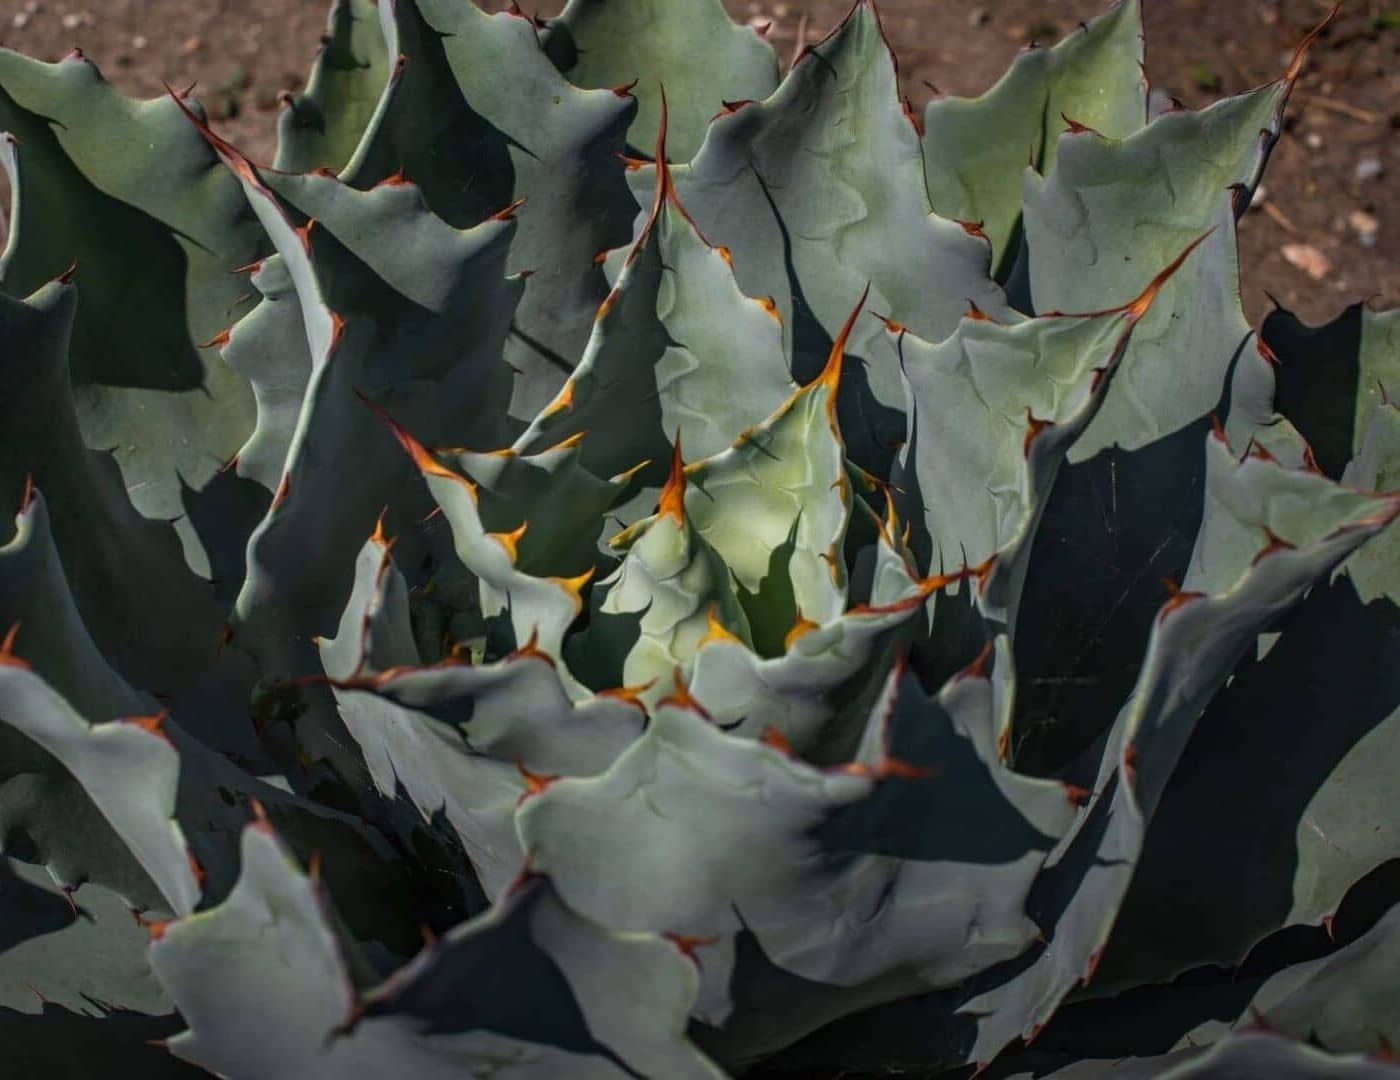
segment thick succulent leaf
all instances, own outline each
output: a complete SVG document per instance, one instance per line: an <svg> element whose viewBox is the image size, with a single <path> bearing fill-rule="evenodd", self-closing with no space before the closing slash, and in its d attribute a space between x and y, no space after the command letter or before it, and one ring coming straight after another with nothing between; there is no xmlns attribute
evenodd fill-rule
<svg viewBox="0 0 1400 1080"><path fill-rule="evenodd" d="M1390 808L1391 765L1400 749L1400 646L1395 605L1400 596L1397 554L1400 537L1392 527L1366 544L1327 582L1319 583L1278 628L1273 640L1239 665L1230 683L1212 702L1163 800L1100 975L1104 988L1163 978L1202 964L1237 965L1262 938L1289 925L1326 923L1354 882L1400 854L1400 826ZM1383 402L1357 439L1361 450L1341 475L1347 484L1362 491L1400 488L1400 411ZM1223 823L1206 806L1212 792L1235 791L1237 810ZM1324 402L1314 399L1315 412L1303 418L1308 433L1337 434L1317 421ZM1290 370L1310 357L1290 354L1278 365L1281 378ZM1197 838L1213 821L1212 844L1203 852ZM1350 409L1338 413L1350 427Z"/></svg>
<svg viewBox="0 0 1400 1080"><path fill-rule="evenodd" d="M375 113L389 75L390 59L379 23L378 0L335 0L305 91L287 99L278 122L278 148L273 167L282 172L340 171L351 159Z"/></svg>
<svg viewBox="0 0 1400 1080"><path fill-rule="evenodd" d="M152 723L137 719L90 724L21 660L7 652L0 657L0 734L3 738L3 836L26 835L36 861L44 863L58 883L69 889L90 880L113 889L133 908L188 914L198 902L202 888L182 831L174 820L180 756Z"/></svg>
<svg viewBox="0 0 1400 1080"><path fill-rule="evenodd" d="M50 529L49 513L42 494L33 490L17 516L15 536L0 549L0 624L22 631L24 659L52 686L56 687L80 715L96 721L123 715L149 715L160 711L153 697L137 692L110 667L89 636L73 598Z"/></svg>
<svg viewBox="0 0 1400 1080"><path fill-rule="evenodd" d="M746 646L753 645L749 621L734 591L729 571L715 548L702 537L681 509L649 519L643 531L632 541L618 570L598 584L600 598L595 609L599 615L616 620L589 631L588 638L605 634L622 640L607 644L624 650L620 675L621 685L641 688L641 701L649 707L668 695L673 672L677 679L688 679L688 671L702 644L711 636L730 637ZM621 627L632 626L635 632L624 638ZM669 486L663 493L663 501L674 489Z"/></svg>
<svg viewBox="0 0 1400 1080"><path fill-rule="evenodd" d="M915 512L909 515L925 535L915 547L936 571L982 564L996 556L995 572L1004 578L1003 595L988 598L990 612L1009 623L1014 622L1016 592L1035 528L1067 450L1099 409L1132 333L1150 304L1150 300L1096 316L1048 316L1007 326L984 318L965 318L946 340L934 345L897 326L889 329L907 388L908 438L899 460Z"/></svg>
<svg viewBox="0 0 1400 1080"><path fill-rule="evenodd" d="M383 546L370 542L362 555L361 575L337 640L321 642L322 661L337 681L334 688L342 719L359 745L375 785L389 798L404 793L426 820L441 812L459 838L485 893L496 898L520 871L524 856L514 833L515 806L534 786L558 775L591 775L604 770L641 729L646 713L632 697L603 694L572 702L552 660L531 649L492 664L472 665L453 661L421 668L410 658L402 581ZM405 666L386 665L394 657Z"/></svg>
<svg viewBox="0 0 1400 1080"><path fill-rule="evenodd" d="M1082 1062L1048 1074L1056 1080L1232 1080L1249 1077L1276 1077L1280 1080L1391 1080L1400 1075L1400 1067L1384 1056L1333 1053L1266 1031L1248 1031L1231 1035L1210 1048L1196 1047L1153 1058L1129 1058L1113 1062Z"/></svg>
<svg viewBox="0 0 1400 1080"><path fill-rule="evenodd" d="M0 858L0 911L4 928L0 941L0 1010L10 1010L28 1020L21 1041L35 1040L49 1021L44 1015L50 1006L86 1015L101 1015L101 1009L115 1007L149 1016L166 1016L173 1006L150 971L145 958L149 935L132 915L129 903L109 889L91 882L66 893L43 867L12 858Z"/></svg>
<svg viewBox="0 0 1400 1080"><path fill-rule="evenodd" d="M100 650L128 680L156 692L176 692L193 681L214 657L223 620L210 587L185 566L176 534L167 524L146 519L134 508L112 456L86 448L80 432L67 371L68 344L77 297L77 287L58 279L42 287L27 301L0 295L0 336L7 346L0 360L0 379L7 388L0 405L0 496L11 507L20 505L31 480L51 497L51 530L77 607ZM20 614L9 612L5 629Z"/></svg>
<svg viewBox="0 0 1400 1080"><path fill-rule="evenodd" d="M659 705L643 735L598 778L558 782L523 803L517 820L534 868L548 874L569 907L614 926L704 938L698 953L705 984L698 1015L710 1024L724 1024L741 989L734 985L736 934L750 932L772 964L802 979L850 989L848 1009L868 1004L872 982L886 999L917 987L949 985L1026 949L1037 932L1024 913L1024 893L1054 839L1072 820L1073 808L1056 782L1007 779L1004 792L961 728L991 706L987 681L974 675L949 685L933 706L896 671L876 706L860 761L823 772L789 757L780 740L762 743L725 734L685 695ZM768 1019L788 1041L840 1013L839 1008L820 1017L779 1007ZM964 827L968 802L977 806L993 844L975 843ZM591 869L597 859L610 867L605 876Z"/></svg>
<svg viewBox="0 0 1400 1080"><path fill-rule="evenodd" d="M389 78L376 115L344 175L347 182L361 189L396 175L405 175L421 187L434 212L457 228L467 228L523 198L528 206L510 243L509 271L531 273L505 352L516 374L510 415L526 422L551 400L584 349L607 284L594 255L627 242L636 205L626 187L618 157L636 105L629 95L576 89L561 76L540 48L532 21L509 13L487 15L474 4L450 0L398 0L381 5L381 19L389 55L405 58Z"/></svg>
<svg viewBox="0 0 1400 1080"><path fill-rule="evenodd" d="M784 355L781 323L767 300L755 300L740 291L727 249L711 246L699 232L667 182L658 191L642 233L620 261L610 294L601 307L583 358L554 401L536 417L516 446L534 449L587 430L581 451L584 464L598 476L614 475L650 461L643 474L659 486L670 447L679 437L691 457L703 458L725 451L742 432L770 416L795 390Z"/></svg>
<svg viewBox="0 0 1400 1080"><path fill-rule="evenodd" d="M464 567L479 579L482 613L488 620L500 619L509 627L514 647L531 646L557 661L561 656L565 632L583 610L583 592L593 574L591 569L576 577L533 576L516 568L518 528L507 533L490 533L482 519L477 486L461 474L449 468L401 428L391 425L397 438L426 481L429 490L450 526L457 555ZM562 666L559 670L572 696L588 694Z"/></svg>
<svg viewBox="0 0 1400 1080"><path fill-rule="evenodd" d="M778 655L762 657L742 641L723 633L708 633L690 670L689 689L717 725L734 734L755 738L774 732L798 755L816 754L823 761L840 760L843 738L829 726L843 712L844 690L858 677L870 682L881 682L887 666L885 658L896 635L922 612L926 598L945 581L917 578L885 529L875 546L869 598L821 625L806 626L787 643Z"/></svg>
<svg viewBox="0 0 1400 1080"><path fill-rule="evenodd" d="M0 264L0 286L11 296L25 296L76 262L83 296L73 327L71 369L79 420L88 446L113 448L134 504L145 516L174 520L190 510L190 492L201 492L218 507L234 497L219 474L252 429L255 407L247 384L214 354L198 348L242 314L243 285L227 271L255 259L265 241L257 222L248 215L235 185L171 99L136 101L122 96L76 51L57 64L44 64L0 49L0 128L18 139L18 168L14 170L15 148L0 155L16 194L10 249ZM191 567L206 575L245 540L191 514L178 525Z"/></svg>
<svg viewBox="0 0 1400 1080"><path fill-rule="evenodd" d="M512 223L501 219L462 233L431 214L412 185L387 184L362 193L326 175L277 176L275 193L245 157L204 128L203 132L241 182L249 204L267 229L294 287L312 364L295 344L285 367L264 363L273 381L306 369L306 382L300 409L274 408L259 417L259 428L277 426L266 443L286 446L271 507L249 543L248 576L236 607L235 639L255 652L274 674L301 674L308 636L333 629L349 594L360 540L385 505L417 512L411 467L360 396L400 415L432 441L492 439L508 389L499 354L519 282L504 278L504 264ZM340 481L344 462L356 461L357 483L347 489ZM258 479L268 481L275 453L257 457Z"/></svg>
<svg viewBox="0 0 1400 1080"><path fill-rule="evenodd" d="M407 585L391 557L392 543L377 529L357 556L354 585L334 637L319 638L317 645L323 669L334 680L419 664L420 658L411 627Z"/></svg>
<svg viewBox="0 0 1400 1080"><path fill-rule="evenodd" d="M773 95L716 119L691 164L674 169L676 192L706 237L731 249L739 285L748 296L772 294L782 320L793 373L802 382L818 373L855 297L869 283L871 307L933 341L951 334L970 301L993 316L1013 317L999 288L989 279L987 243L930 212L918 135L900 104L894 63L870 0L861 0L838 29L804 55ZM896 367L879 347L879 326L868 319L854 326L849 347L852 369L843 387L842 429L856 462L883 476L893 447L903 437L902 392ZM655 167L636 167L628 178L649 199L655 184Z"/></svg>
<svg viewBox="0 0 1400 1080"><path fill-rule="evenodd" d="M676 105L670 118L670 147L677 160L689 161L701 145L710 120L734 101L765 99L778 85L778 61L773 47L751 27L735 25L718 0L643 0L639 3L614 0L569 0L558 17L549 20L541 40L546 51L573 85L588 89L609 88L632 83L639 107L628 131L628 142L634 147L650 147L655 141L664 108L660 99L663 85Z"/></svg>
<svg viewBox="0 0 1400 1080"><path fill-rule="evenodd" d="M525 573L568 577L580 575L601 563L598 542L606 512L635 487L636 473L623 473L604 480L590 466L587 432L580 433L535 453L520 453L510 448L487 453L465 452L454 454L456 464L475 484L483 527L492 532L511 535L524 526L524 533L514 537L517 567Z"/></svg>
<svg viewBox="0 0 1400 1080"><path fill-rule="evenodd" d="M1257 1024L1299 1039L1310 1040L1335 1052L1360 1053L1383 1053L1400 1041L1400 987L1394 974L1400 970L1400 907L1393 907L1366 934L1330 956L1289 966L1264 982L1251 1001L1243 1027ZM1199 1026L1182 1041L1189 1046L1215 1041L1223 1035L1227 1026L1217 1023Z"/></svg>
<svg viewBox="0 0 1400 1080"><path fill-rule="evenodd" d="M1393 312L1375 314L1356 303L1327 325L1310 328L1285 309L1274 310L1265 320L1260 334L1278 360L1276 405L1308 441L1318 467L1332 478L1340 478L1348 462L1361 450L1363 436L1374 409L1400 386L1400 314Z"/></svg>
<svg viewBox="0 0 1400 1080"><path fill-rule="evenodd" d="M1339 488L1314 472L1287 469L1270 459L1252 455L1236 461L1222 434L1208 439L1206 511L1189 572L1180 594L1166 604L1156 623L1138 683L1107 736L1096 780L1080 817L1049 858L1031 895L1029 910L1052 938L1031 963L998 987L976 995L962 1009L977 1018L978 1034L969 1059L987 1061L1018 1035L1026 1037L1047 1020L1071 986L1092 975L1142 849L1144 833L1199 716L1261 631L1400 512L1400 496L1372 496Z"/></svg>
<svg viewBox="0 0 1400 1080"><path fill-rule="evenodd" d="M430 1079L482 1074L504 1077L572 1076L606 1078L645 1075L699 1077L718 1075L684 1039L685 1015L697 981L691 964L671 944L657 938L616 935L582 920L561 905L545 882L527 883L484 917L455 929L371 993L357 993L370 979L363 960L346 949L317 878L305 876L269 829L252 827L243 833L243 875L225 903L197 918L170 925L150 949L152 965L191 1027L168 1042L173 1053L233 1079L373 1077L404 1071Z"/></svg>
<svg viewBox="0 0 1400 1080"><path fill-rule="evenodd" d="M1044 176L1052 172L1060 135L1076 123L1114 139L1123 139L1143 127L1147 118L1147 89L1141 65L1143 58L1141 0L1120 0L1107 13L1088 22L1052 49L1032 48L1018 56L996 85L978 98L937 97L924 110L922 143L928 194L935 210L947 218L977 223L992 245L992 264L1003 281L1020 248L1021 174L1028 165Z"/></svg>
<svg viewBox="0 0 1400 1080"><path fill-rule="evenodd" d="M1170 281L1136 333L1110 399L1072 451L1071 461L1083 461L1108 446L1138 449L1193 422L1216 406L1230 364L1250 330L1240 310L1234 240L1225 222L1246 205L1281 128L1283 111L1301 63L1297 60L1283 80L1194 112L1172 111L1121 140L1089 130L1061 134L1053 170L1044 176L1029 171L1023 180L1024 226L1029 252L1029 282L1036 312L1097 310L1140 287L1188 243L1214 227L1200 254Z"/></svg>

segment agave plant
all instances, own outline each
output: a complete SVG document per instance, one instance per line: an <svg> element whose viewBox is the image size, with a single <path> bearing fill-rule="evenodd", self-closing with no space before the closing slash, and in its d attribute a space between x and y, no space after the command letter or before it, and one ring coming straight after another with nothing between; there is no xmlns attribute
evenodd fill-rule
<svg viewBox="0 0 1400 1080"><path fill-rule="evenodd" d="M1201 110L1148 115L1138 3L1124 0L1054 48L1028 50L984 96L907 107L871 0L782 72L770 45L711 0L571 0L557 20L484 13L466 0L337 0L306 92L285 106L274 167L259 166L212 131L191 95L128 101L78 53L52 65L0 51L0 153L11 184L10 237L0 262L0 494L19 510L0 564L0 1019L24 1074L304 1077L688 1077L984 1067L1075 1076L1383 1076L1400 1030L1399 638L1397 603L1400 317L1353 308L1318 330L1279 310L1253 331L1239 304L1235 223L1258 183L1309 42L1278 81Z"/></svg>

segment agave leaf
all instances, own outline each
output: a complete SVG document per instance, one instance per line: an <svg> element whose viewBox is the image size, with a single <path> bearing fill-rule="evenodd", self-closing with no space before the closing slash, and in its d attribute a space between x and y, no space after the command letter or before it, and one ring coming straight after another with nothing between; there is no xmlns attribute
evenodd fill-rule
<svg viewBox="0 0 1400 1080"><path fill-rule="evenodd" d="M343 176L353 187L366 188L389 177L405 175L420 187L435 213L457 228L470 227L518 200L526 201L519 228L510 240L509 273L530 272L529 282L515 317L505 359L516 374L510 413L525 422L551 400L583 351L608 283L593 259L597 252L625 243L636 204L628 192L618 157L636 105L628 95L576 89L561 76L540 48L532 21L509 13L487 15L474 4L448 0L398 0L380 7L388 54L405 58L389 77L375 117Z"/></svg>
<svg viewBox="0 0 1400 1080"><path fill-rule="evenodd" d="M671 944L654 937L617 935L579 918L561 905L546 882L528 882L483 917L458 927L380 985L362 993L375 977L338 931L320 882L303 874L270 829L250 827L243 835L243 875L225 903L198 918L170 925L150 949L151 964L178 1004L191 1029L168 1042L173 1054L233 1078L376 1077L407 1067L415 1076L448 1078L485 1070L502 1077L574 1076L604 1078L645 1075L712 1078L719 1075L684 1039L685 1014L697 980L692 965ZM206 978L213 963L225 977Z"/></svg>
<svg viewBox="0 0 1400 1080"><path fill-rule="evenodd" d="M288 99L278 120L278 147L273 167L282 172L310 172L323 168L338 173L351 159L373 117L390 73L390 58L379 23L378 0L335 0L305 91Z"/></svg>
<svg viewBox="0 0 1400 1080"><path fill-rule="evenodd" d="M311 634L332 631L349 595L360 540L386 504L401 513L422 514L421 489L403 486L413 471L361 396L401 415L433 441L491 438L508 390L499 354L520 283L503 275L511 222L495 220L463 233L426 211L416 188L394 184L360 192L327 175L277 176L275 193L248 160L209 131L201 130L239 180L255 214L262 220L293 283L311 360L299 410L275 406L259 416L261 451L249 464L263 484L277 476L271 508L249 542L248 575L235 610L235 640L257 654L266 673L303 675ZM278 387L309 355L296 346L286 365L262 364L283 407L296 395L294 387ZM342 462L357 461L357 483L347 490L340 482ZM271 316L285 325L290 311ZM275 302L291 309L290 296Z"/></svg>
<svg viewBox="0 0 1400 1080"><path fill-rule="evenodd" d="M548 20L542 38L543 47L572 84L586 89L611 88L631 83L639 106L627 134L632 147L650 147L655 141L665 109L660 90L665 86L678 106L670 120L671 148L678 160L690 160L702 143L710 119L734 101L765 99L778 84L778 60L772 45L750 27L735 24L718 0L644 0L640 3L603 0L570 0L556 18Z"/></svg>
<svg viewBox="0 0 1400 1080"><path fill-rule="evenodd" d="M1231 1080L1236 1077L1268 1076L1286 1080L1391 1080L1400 1074L1400 1068L1381 1056L1356 1054L1334 1054L1265 1030L1252 1030L1230 1035L1214 1046L1189 1048L1158 1057L1121 1059L1113 1062L1082 1062L1048 1074L1056 1080Z"/></svg>
<svg viewBox="0 0 1400 1080"><path fill-rule="evenodd" d="M923 116L923 153L929 198L936 212L951 219L977 223L992 245L992 261L998 280L1005 280L1020 248L1021 176L1027 165L1043 176L1052 173L1060 135L1074 124L1090 128L1112 139L1123 139L1143 127L1147 118L1147 88L1143 73L1141 0L1120 0L1107 13L1088 22L1051 49L1033 48L1019 55L996 85L978 98L937 97L926 106Z"/></svg>
<svg viewBox="0 0 1400 1080"><path fill-rule="evenodd" d="M1236 461L1222 433L1208 438L1206 512L1181 593L1166 604L1156 622L1138 683L1108 734L1092 791L1075 825L1049 857L1032 894L1030 911L1053 936L1031 963L1002 984L972 997L962 1010L976 1018L978 1032L968 1059L986 1061L1018 1035L1026 1037L1045 1022L1074 983L1092 976L1142 849L1144 834L1201 713L1261 631L1400 512L1400 496L1369 495L1340 488L1312 471L1287 469L1270 458L1252 455Z"/></svg>
<svg viewBox="0 0 1400 1080"><path fill-rule="evenodd" d="M382 539L372 539L362 551L356 588L336 639L320 642L321 655L346 726L359 745L375 785L386 797L405 793L425 820L442 811L455 831L487 896L497 897L519 872L525 855L515 837L514 809L531 787L558 775L590 775L603 770L640 731L646 712L628 696L600 695L572 702L552 660L536 650L525 650L492 664L470 665L455 661L420 667L410 640L403 582Z"/></svg>
<svg viewBox="0 0 1400 1080"><path fill-rule="evenodd" d="M176 520L190 567L206 576L244 542L246 535L184 515L195 491L220 504L229 493L219 474L252 429L255 407L247 384L212 353L199 349L243 312L244 288L228 271L257 257L265 241L256 221L248 216L235 186L171 100L136 101L119 94L78 51L49 65L0 50L0 130L12 133L0 153L13 190L10 245L0 265L0 287L12 297L26 296L76 262L83 296L72 327L71 370L77 416L87 445L113 448L134 505L144 516Z"/></svg>
<svg viewBox="0 0 1400 1080"><path fill-rule="evenodd" d="M1202 964L1238 964L1263 937L1287 926L1326 923L1352 884L1400 853L1400 828L1389 808L1389 764L1400 749L1400 657L1396 642L1400 535L1390 528L1357 551L1329 581L1319 583L1265 644L1244 660L1210 707L1161 806L1101 974L1103 989L1163 978ZM1333 470L1353 489L1385 491L1400 488L1400 412L1382 397L1377 383L1389 362L1382 322L1353 309L1325 331L1304 332L1290 317L1272 317L1281 393L1313 447L1307 459ZM1239 793L1237 811L1215 828L1209 851L1201 851L1196 839L1213 816L1200 801L1225 788ZM1318 383L1316 369L1324 365L1337 376L1338 388ZM1342 469L1337 459L1356 446L1356 457ZM1368 421L1351 402L1373 409ZM1197 887L1179 890L1187 875ZM1351 377L1368 368L1372 377Z"/></svg>
<svg viewBox="0 0 1400 1080"><path fill-rule="evenodd" d="M569 907L615 926L709 939L697 951L705 984L698 1015L709 1024L724 1024L741 989L734 984L736 935L747 930L773 965L804 979L850 990L848 1010L868 1005L871 992L890 998L922 986L949 985L1026 949L1037 933L1023 912L1024 893L1055 837L1073 819L1073 808L1057 783L1011 779L1006 787L1027 798L1024 811L1005 795L961 729L964 716L990 707L989 686L976 673L945 688L933 706L896 670L871 715L871 731L856 763L824 772L790 758L782 745L737 738L719 730L695 703L683 697L659 704L643 734L598 778L561 781L523 803L517 819L534 868L549 875ZM984 848L953 823L947 805L969 799L996 822L997 845ZM778 1009L767 1037L786 1042L833 1017ZM600 876L586 868L592 858L604 858L611 872ZM941 770L957 771L956 789L939 787ZM761 792L762 813L753 813L753 793ZM579 844L586 834L590 856Z"/></svg>
<svg viewBox="0 0 1400 1080"><path fill-rule="evenodd" d="M0 943L0 1010L9 1010L23 1018L22 1043L37 1039L52 1020L45 1015L50 1007L87 1015L101 1015L102 1008L118 1008L147 1016L168 1016L174 1008L145 962L148 933L133 916L128 903L110 889L90 882L66 893L43 867L12 858L0 859L0 910L5 928Z"/></svg>
<svg viewBox="0 0 1400 1080"><path fill-rule="evenodd" d="M482 614L489 620L499 620L509 627L514 647L529 645L557 661L561 656L565 633L583 609L583 592L592 578L592 569L574 578L532 575L517 569L519 526L507 533L490 533L482 520L477 486L460 473L452 470L391 421L392 430L426 481L429 490L450 526L458 559L479 581ZM562 666L560 671L572 696L586 696L587 692Z"/></svg>
<svg viewBox="0 0 1400 1080"><path fill-rule="evenodd" d="M0 295L0 334L7 344L0 371L8 391L0 405L0 483L8 506L20 506L31 479L54 497L51 528L75 602L100 649L128 679L157 692L178 692L208 666L217 648L222 619L210 587L185 566L176 534L169 525L144 518L134 509L112 457L83 445L65 361L76 301L76 286L56 279L24 301ZM137 619L147 627L139 637L130 631ZM3 613L9 621L22 617L17 611Z"/></svg>
<svg viewBox="0 0 1400 1080"><path fill-rule="evenodd" d="M970 301L993 316L1013 317L999 288L987 277L988 245L930 211L918 135L900 104L894 63L871 2L861 0L838 29L804 55L772 96L715 119L695 159L673 170L677 194L707 238L732 250L739 287L752 297L772 294L782 321L793 374L802 383L819 372L856 296L869 283L871 307L933 341L950 334ZM868 319L851 329L851 371L842 388L842 429L854 460L877 475L885 475L893 447L901 438L903 396L896 367L879 351L879 326ZM636 167L628 176L640 198L649 198L655 186L655 167Z"/></svg>
<svg viewBox="0 0 1400 1080"><path fill-rule="evenodd" d="M658 487L663 480L670 447L679 436L692 457L703 458L722 452L744 431L772 414L795 390L783 352L781 322L767 304L740 292L727 250L710 245L696 228L668 180L659 187L645 226L616 268L612 291L601 308L583 357L555 400L535 418L516 446L534 448L587 431L581 457L586 466L598 476L614 475L649 461L642 474Z"/></svg>
<svg viewBox="0 0 1400 1080"><path fill-rule="evenodd" d="M1071 461L1079 462L1114 444L1132 451L1190 424L1216 406L1230 364L1249 332L1239 307L1237 265L1230 229L1220 227L1225 216L1243 212L1281 128L1283 113L1307 43L1284 78L1263 88L1223 100L1199 112L1169 111L1141 130L1120 139L1092 131L1071 131L1060 136L1054 168L1045 176L1027 172L1023 189L1025 238L1029 248L1029 283L1036 312L1096 310L1142 285L1188 243L1214 227L1199 256L1170 281L1136 333L1109 401L1071 452Z"/></svg>
<svg viewBox="0 0 1400 1080"><path fill-rule="evenodd" d="M1265 981L1251 1000L1246 1017L1235 1030L1255 1024L1300 1039L1308 1039L1335 1052L1383 1054L1400 1036L1400 990L1393 976L1400 962L1400 907L1393 907L1363 936L1329 956L1289 966ZM1215 1041L1223 1035L1227 1026L1210 1022L1193 1030L1182 1040L1189 1045Z"/></svg>
<svg viewBox="0 0 1400 1080"><path fill-rule="evenodd" d="M605 512L636 486L636 471L602 479L589 468L588 433L583 432L551 447L526 455L509 448L486 453L464 452L453 454L457 467L476 483L479 509L484 529L506 535L524 526L524 533L514 538L518 568L527 573L565 577L577 576L599 565L598 537L603 528Z"/></svg>

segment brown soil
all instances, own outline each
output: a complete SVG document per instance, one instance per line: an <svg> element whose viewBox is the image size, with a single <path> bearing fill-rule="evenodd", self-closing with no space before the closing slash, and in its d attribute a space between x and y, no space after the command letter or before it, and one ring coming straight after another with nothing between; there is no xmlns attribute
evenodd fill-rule
<svg viewBox="0 0 1400 1080"><path fill-rule="evenodd" d="M1245 302L1255 320L1269 309L1266 292L1313 322L1329 318L1348 302L1370 298L1374 307L1400 305L1400 0L1351 0L1313 51L1267 174L1263 204L1247 215L1242 232ZM324 25L329 0L4 0L0 5L0 44L49 60L80 47L122 90L145 97L195 82L222 132L260 159L270 158L279 91L299 88ZM1146 0L1148 71L1152 84L1192 107L1273 79L1285 69L1292 47L1329 7L1323 0L1246 0L1228 5L1212 0ZM1033 39L1048 45L1103 8L1108 0L967 0L883 0L880 12L900 60L906 92L917 106L933 93L976 94L991 84L1018 50ZM801 35L813 42L840 19L848 0L726 0L737 19L772 22L769 34L783 57L791 57ZM1316 280L1283 256L1289 245L1312 247L1327 265L1315 265ZM560 4L546 0L533 13L551 15Z"/></svg>

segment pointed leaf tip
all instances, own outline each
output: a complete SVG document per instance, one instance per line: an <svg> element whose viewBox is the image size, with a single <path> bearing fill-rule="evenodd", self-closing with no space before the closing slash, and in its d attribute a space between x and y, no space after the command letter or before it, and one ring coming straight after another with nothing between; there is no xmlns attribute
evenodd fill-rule
<svg viewBox="0 0 1400 1080"><path fill-rule="evenodd" d="M868 298L871 286L868 281L855 306L849 314L831 347L826 364L819 376L810 386L814 387L825 387L834 394L839 386L846 347L857 320Z"/></svg>
<svg viewBox="0 0 1400 1080"><path fill-rule="evenodd" d="M681 447L681 437L678 430L673 446L670 471L666 482L659 496L657 517L670 517L679 525L685 525L685 507L686 479Z"/></svg>

